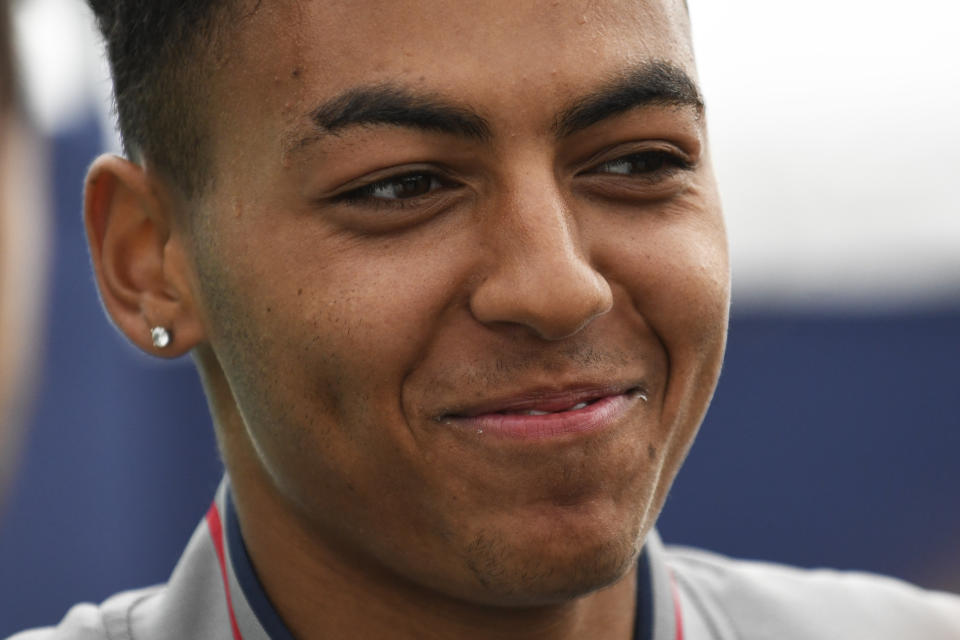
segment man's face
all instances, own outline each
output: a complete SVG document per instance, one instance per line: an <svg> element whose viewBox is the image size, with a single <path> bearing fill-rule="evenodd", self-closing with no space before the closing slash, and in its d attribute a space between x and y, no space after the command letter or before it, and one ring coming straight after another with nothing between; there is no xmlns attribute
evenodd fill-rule
<svg viewBox="0 0 960 640"><path fill-rule="evenodd" d="M608 584L628 571L703 417L719 371L727 321L728 273L723 224L707 154L704 122L681 75L695 76L680 1L567 3L495 0L466 4L435 0L351 2L269 3L247 18L214 81L215 186L201 204L194 230L198 299L218 368L205 374L228 384L235 405L217 408L228 451L244 449L263 470L263 489L301 524L316 545L458 597L494 605L554 602Z"/></svg>

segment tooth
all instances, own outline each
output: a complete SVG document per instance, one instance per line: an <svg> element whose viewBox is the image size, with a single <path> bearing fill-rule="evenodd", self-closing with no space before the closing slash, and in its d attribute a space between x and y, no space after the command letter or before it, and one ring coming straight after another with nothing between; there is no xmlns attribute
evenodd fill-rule
<svg viewBox="0 0 960 640"><path fill-rule="evenodd" d="M568 410L572 411L582 409L589 405L585 402L582 402L575 405Z"/></svg>
<svg viewBox="0 0 960 640"><path fill-rule="evenodd" d="M550 412L535 410L528 410L521 413L524 415L537 416L548 415Z"/></svg>

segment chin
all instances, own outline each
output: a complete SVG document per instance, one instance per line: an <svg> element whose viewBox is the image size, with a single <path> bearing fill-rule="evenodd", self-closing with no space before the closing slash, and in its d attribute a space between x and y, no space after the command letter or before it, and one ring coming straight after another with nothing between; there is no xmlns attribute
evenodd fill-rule
<svg viewBox="0 0 960 640"><path fill-rule="evenodd" d="M579 530L558 521L543 535L534 535L521 540L503 533L482 533L476 536L466 549L466 563L482 591L481 599L490 605L521 607L553 605L572 600L612 585L629 573L635 563L643 542L636 526L612 536L609 527L599 531Z"/></svg>

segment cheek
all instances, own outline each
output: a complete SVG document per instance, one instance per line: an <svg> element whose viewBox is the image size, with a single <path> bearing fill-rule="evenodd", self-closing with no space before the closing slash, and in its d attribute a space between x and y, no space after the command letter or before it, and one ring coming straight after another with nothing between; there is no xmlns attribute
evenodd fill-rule
<svg viewBox="0 0 960 640"><path fill-rule="evenodd" d="M327 498L341 493L356 498L358 493L391 491L417 482L414 471L415 447L401 404L401 389L447 305L456 279L457 251L429 250L386 239L381 247L350 242L301 234L297 239L247 231L242 236L259 238L258 247L219 247L216 254L236 257L226 264L210 256L201 269L212 329L209 335L237 402L250 440L273 479L298 503L318 501L317 489L328 485Z"/></svg>
<svg viewBox="0 0 960 640"><path fill-rule="evenodd" d="M664 440L660 442L660 480L655 488L653 503L658 511L695 437L712 397L720 371L725 346L729 311L729 270L725 235L718 207L714 215L692 215L688 212L662 212L655 224L642 224L642 229L621 235L617 264L623 265L616 275L629 291L636 309L662 344L666 357L667 368L666 385L660 400L660 421Z"/></svg>
<svg viewBox="0 0 960 640"><path fill-rule="evenodd" d="M660 211L645 220L640 220L619 233L607 236L616 239L607 245L605 266L610 278L626 289L637 312L644 318L666 347L670 361L715 357L718 346L722 349L729 304L729 269L724 229L719 215L692 215L688 212Z"/></svg>
<svg viewBox="0 0 960 640"><path fill-rule="evenodd" d="M427 250L412 243L384 242L382 247L346 247L336 255L326 252L322 264L302 273L297 290L303 301L291 314L291 351L306 334L311 344L304 365L333 357L336 372L324 371L319 375L333 378L333 389L343 393L342 398L367 393L370 397L360 399L364 404L375 403L379 410L399 410L399 394L404 380L416 365L456 293L458 265L456 253L441 249Z"/></svg>
<svg viewBox="0 0 960 640"><path fill-rule="evenodd" d="M649 314L654 318L671 357L671 366L687 366L700 361L705 365L721 356L725 340L729 302L729 270L725 244L714 229L697 228L682 236L665 238L659 248L662 255L660 262L661 270L654 276L663 284L650 294Z"/></svg>
<svg viewBox="0 0 960 640"><path fill-rule="evenodd" d="M672 437L692 440L711 398L719 372L725 346L729 304L729 270L725 234L718 208L712 211L660 211L650 220L638 222L635 229L620 235L610 264L619 265L614 277L627 288L637 311L660 340L666 353L668 368L667 384L662 403L662 423L671 427ZM686 451L681 441L675 449Z"/></svg>

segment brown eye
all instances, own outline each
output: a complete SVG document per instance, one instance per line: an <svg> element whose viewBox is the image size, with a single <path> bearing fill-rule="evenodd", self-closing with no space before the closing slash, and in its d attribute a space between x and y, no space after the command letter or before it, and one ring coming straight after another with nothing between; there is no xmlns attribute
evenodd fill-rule
<svg viewBox="0 0 960 640"><path fill-rule="evenodd" d="M393 191L396 198L405 198L414 197L425 194L430 191L432 180L428 177L419 173L418 175L406 176L399 179L395 184Z"/></svg>
<svg viewBox="0 0 960 640"><path fill-rule="evenodd" d="M370 184L354 191L349 194L349 199L354 200L366 199L385 200L401 200L410 199L426 195L439 188L444 186L436 176L428 173L411 173L393 177Z"/></svg>
<svg viewBox="0 0 960 640"><path fill-rule="evenodd" d="M602 164L596 167L594 173L602 173L622 175L648 175L675 168L684 168L688 165L683 159L671 154L660 151L649 151L629 155Z"/></svg>

